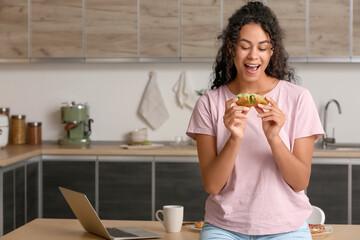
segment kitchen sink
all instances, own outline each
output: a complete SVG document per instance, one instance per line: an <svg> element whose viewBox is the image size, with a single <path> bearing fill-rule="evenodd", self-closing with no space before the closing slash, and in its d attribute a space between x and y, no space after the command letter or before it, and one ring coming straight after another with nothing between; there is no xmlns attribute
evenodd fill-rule
<svg viewBox="0 0 360 240"><path fill-rule="evenodd" d="M327 143L326 145L327 147L323 150L330 150L347 151L360 151L360 143Z"/></svg>

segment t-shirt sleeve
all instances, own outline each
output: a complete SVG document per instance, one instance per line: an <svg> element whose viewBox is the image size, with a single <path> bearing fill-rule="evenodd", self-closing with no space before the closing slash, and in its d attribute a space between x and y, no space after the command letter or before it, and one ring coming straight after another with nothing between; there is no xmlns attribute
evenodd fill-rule
<svg viewBox="0 0 360 240"><path fill-rule="evenodd" d="M195 140L195 134L203 134L208 135L215 136L215 132L213 126L213 122L211 112L210 97L206 94L199 98L195 106L189 122L188 128L186 134L191 138Z"/></svg>
<svg viewBox="0 0 360 240"><path fill-rule="evenodd" d="M301 93L299 97L296 121L297 121L296 125L295 138L296 139L315 135L316 139L320 138L324 135L324 131L317 110L316 106L310 93L307 89Z"/></svg>

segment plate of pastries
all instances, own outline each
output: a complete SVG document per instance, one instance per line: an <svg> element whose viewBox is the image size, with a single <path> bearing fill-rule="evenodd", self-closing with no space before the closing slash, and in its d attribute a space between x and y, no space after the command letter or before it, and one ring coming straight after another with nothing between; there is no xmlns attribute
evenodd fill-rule
<svg viewBox="0 0 360 240"><path fill-rule="evenodd" d="M204 221L199 221L195 222L183 223L183 226L189 229L197 231L201 231L204 224Z"/></svg>
<svg viewBox="0 0 360 240"><path fill-rule="evenodd" d="M332 227L327 225L326 226L322 224L309 224L309 228L313 239L321 239L326 237L332 233L333 231Z"/></svg>

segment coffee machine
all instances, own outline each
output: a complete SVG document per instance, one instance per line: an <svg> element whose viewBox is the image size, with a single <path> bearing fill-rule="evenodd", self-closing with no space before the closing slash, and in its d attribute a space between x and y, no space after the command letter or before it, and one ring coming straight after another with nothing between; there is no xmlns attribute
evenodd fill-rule
<svg viewBox="0 0 360 240"><path fill-rule="evenodd" d="M58 140L59 145L70 146L81 147L89 145L91 141L89 137L91 133L91 124L94 120L89 118L88 113L89 107L85 104L76 104L74 101L70 104L66 103L66 106L61 107L61 120L65 125L66 136L63 138Z"/></svg>

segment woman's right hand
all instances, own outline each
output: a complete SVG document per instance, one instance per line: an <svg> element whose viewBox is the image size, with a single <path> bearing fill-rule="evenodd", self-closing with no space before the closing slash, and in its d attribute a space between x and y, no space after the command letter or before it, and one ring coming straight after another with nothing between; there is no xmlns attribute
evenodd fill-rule
<svg viewBox="0 0 360 240"><path fill-rule="evenodd" d="M231 135L231 137L238 139L242 139L244 135L244 133L246 126L246 120L248 119L248 115L247 115L251 108L243 106L238 106L236 103L238 99L239 98L233 98L225 102L225 113L223 119L225 127L230 131Z"/></svg>

